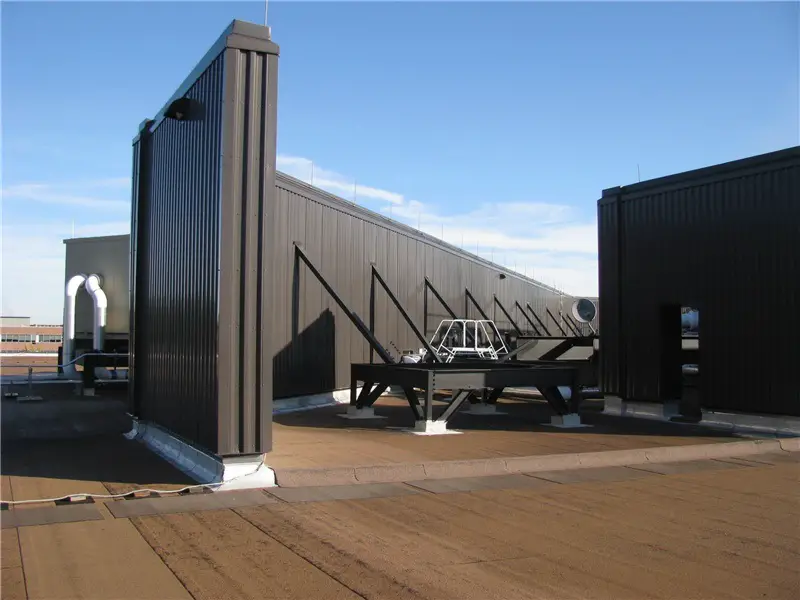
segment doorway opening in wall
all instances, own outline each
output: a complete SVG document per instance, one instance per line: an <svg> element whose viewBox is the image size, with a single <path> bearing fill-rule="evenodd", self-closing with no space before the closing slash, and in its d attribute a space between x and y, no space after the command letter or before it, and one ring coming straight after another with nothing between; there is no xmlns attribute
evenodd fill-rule
<svg viewBox="0 0 800 600"><path fill-rule="evenodd" d="M659 401L665 404L665 412L671 413L674 418L683 418L696 421L700 417L699 378L699 311L689 304L662 304L659 313L659 376L658 395Z"/></svg>
<svg viewBox="0 0 800 600"><path fill-rule="evenodd" d="M681 356L682 388L681 393L680 414L690 420L699 420L702 416L701 410L700 385L700 310L692 306L682 306L680 318L681 326L681 339L682 343Z"/></svg>

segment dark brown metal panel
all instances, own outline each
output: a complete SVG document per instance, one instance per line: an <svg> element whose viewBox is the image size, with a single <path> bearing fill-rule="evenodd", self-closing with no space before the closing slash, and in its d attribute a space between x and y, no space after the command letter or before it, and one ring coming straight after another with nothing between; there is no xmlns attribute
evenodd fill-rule
<svg viewBox="0 0 800 600"><path fill-rule="evenodd" d="M218 374L219 387L218 410L218 453L222 455L265 452L271 449L272 373L274 352L271 333L279 302L272 268L275 252L275 210L277 203L275 181L275 162L277 99L277 46L263 39L253 41L251 50L242 38L236 38L225 52L225 105L222 152L223 172L221 208L220 301Z"/></svg>
<svg viewBox="0 0 800 600"><path fill-rule="evenodd" d="M134 375L132 409L139 418L154 422L203 447L222 455L261 452L271 448L272 347L264 346L262 333L273 320L273 285L265 266L272 260L272 211L275 189L275 130L277 87L277 46L269 42L266 28L234 21L161 111L134 142L134 210L132 217L132 358ZM169 105L182 97L192 101L187 118L174 118Z"/></svg>
<svg viewBox="0 0 800 600"><path fill-rule="evenodd" d="M135 246L135 321L134 326L135 414L142 419L155 422L212 450L216 450L216 384L214 370L203 367L216 362L216 337L207 335L208 325L217 322L217 236L206 240L206 231L218 228L223 86L223 60L219 58L212 62L184 95L203 105L203 118L189 121L164 120L152 131L141 135L136 145L143 151L138 164L150 176L138 182L147 187L137 196L141 208L132 241ZM210 245L211 254L201 255L195 249ZM208 177L195 177L198 172Z"/></svg>
<svg viewBox="0 0 800 600"><path fill-rule="evenodd" d="M659 314L668 305L692 306L700 310L700 377L702 404L709 408L800 415L800 403L792 365L800 364L800 345L796 341L796 316L800 310L799 286L789 283L800 280L800 201L800 147L605 192L599 204L600 256L600 302L604 313L601 340L601 378L604 391L635 399L664 400L666 385L662 380Z"/></svg>

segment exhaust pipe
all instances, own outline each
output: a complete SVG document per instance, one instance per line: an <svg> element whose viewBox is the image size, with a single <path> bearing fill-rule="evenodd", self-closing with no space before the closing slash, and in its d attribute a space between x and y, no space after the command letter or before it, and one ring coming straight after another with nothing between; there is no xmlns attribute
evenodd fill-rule
<svg viewBox="0 0 800 600"><path fill-rule="evenodd" d="M102 280L101 276L96 274L91 274L85 281L85 288L87 292L93 300L94 308L93 339L93 349L98 352L103 352L108 303L106 293L101 289ZM103 367L97 367L95 370L95 376L99 378L111 378L108 370Z"/></svg>
<svg viewBox="0 0 800 600"><path fill-rule="evenodd" d="M86 275L80 274L70 278L65 287L65 296L63 324L63 339L62 343L63 351L63 355L62 359L64 363L69 363L74 357L75 323L75 309L76 297L78 292L87 279ZM73 377L78 375L74 364L70 364L64 368L64 374L68 377Z"/></svg>

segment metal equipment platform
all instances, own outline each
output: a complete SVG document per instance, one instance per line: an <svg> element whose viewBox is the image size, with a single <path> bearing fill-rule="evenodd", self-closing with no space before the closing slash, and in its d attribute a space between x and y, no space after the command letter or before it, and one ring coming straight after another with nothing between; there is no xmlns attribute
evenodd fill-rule
<svg viewBox="0 0 800 600"><path fill-rule="evenodd" d="M581 375L577 366L552 362L503 362L479 360L462 360L448 363L376 364L351 364L351 396L349 413L353 415L371 408L377 399L392 385L402 388L417 422L445 424L459 409L465 401L475 404L495 405L505 388L535 387L539 390L559 417L576 413L582 400L580 384ZM434 417L433 398L435 390L449 390L452 395L450 403L440 415ZM569 388L571 392L567 400L558 388ZM358 382L363 382L363 387L358 394ZM421 405L419 393L423 396Z"/></svg>

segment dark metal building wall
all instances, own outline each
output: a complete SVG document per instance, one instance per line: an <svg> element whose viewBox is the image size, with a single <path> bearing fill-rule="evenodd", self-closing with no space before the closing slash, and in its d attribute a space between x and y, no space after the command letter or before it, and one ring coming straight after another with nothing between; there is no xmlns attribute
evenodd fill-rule
<svg viewBox="0 0 800 600"><path fill-rule="evenodd" d="M637 399L662 399L660 375L659 310L668 303L699 308L700 312L701 393L704 407L781 414L800 414L800 397L794 372L800 359L795 318L800 307L800 252L800 147L780 152L626 188L610 190L599 205L601 249L601 299L604 315L600 354L604 390Z"/></svg>
<svg viewBox="0 0 800 600"><path fill-rule="evenodd" d="M529 329L527 322L515 307L515 300L524 306L527 301L543 317L545 301L559 297L556 292L507 271L505 279L500 279L500 270L460 250L284 175L278 173L275 215L275 288L278 292L272 333L275 341L274 388L276 398L331 390L349 386L350 363L370 360L369 346L305 266L296 267L294 256L294 242L298 243L345 302L368 324L370 315L370 288L372 263L421 330L425 319L425 279L426 275L459 317L481 318L473 305L467 310L465 289L469 289L484 311L502 328L512 330L512 326L494 303L495 294L522 329ZM393 352L392 343L400 349L420 348L421 344L380 287L375 284L374 330L379 341ZM433 296L429 293L427 337L431 335L441 319L450 317Z"/></svg>

